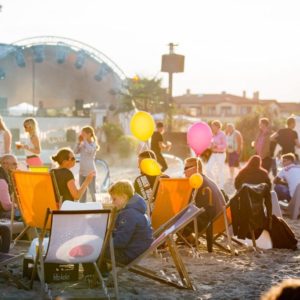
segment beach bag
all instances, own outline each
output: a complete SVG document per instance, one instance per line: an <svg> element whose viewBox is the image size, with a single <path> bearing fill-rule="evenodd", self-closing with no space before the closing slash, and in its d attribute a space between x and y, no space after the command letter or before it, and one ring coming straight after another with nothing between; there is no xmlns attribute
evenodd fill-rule
<svg viewBox="0 0 300 300"><path fill-rule="evenodd" d="M281 218L274 215L272 215L272 228L269 232L272 240L273 246L273 248L285 249L289 249L296 250L297 248L297 240L294 233L286 222Z"/></svg>

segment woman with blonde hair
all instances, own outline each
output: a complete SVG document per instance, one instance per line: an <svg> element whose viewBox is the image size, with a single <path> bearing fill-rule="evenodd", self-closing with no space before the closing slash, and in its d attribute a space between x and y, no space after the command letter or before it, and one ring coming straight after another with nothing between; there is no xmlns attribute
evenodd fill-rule
<svg viewBox="0 0 300 300"><path fill-rule="evenodd" d="M10 132L7 128L1 116L0 117L0 158L5 154L7 154L11 152L11 143L12 137Z"/></svg>
<svg viewBox="0 0 300 300"><path fill-rule="evenodd" d="M96 173L96 169L95 160L97 150L100 148L98 144L96 136L94 130L91 126L86 126L81 129L81 132L78 138L78 142L74 150L75 154L80 154L79 181L82 185L83 183L90 172L93 171ZM91 195L92 201L96 201L95 197L96 189L96 179L94 176L93 179L90 183L88 187L89 191ZM81 201L84 202L86 201L86 193L85 191L81 198Z"/></svg>
<svg viewBox="0 0 300 300"><path fill-rule="evenodd" d="M23 125L25 130L28 134L29 135L29 139L23 144L22 143L18 145L17 146L18 149L24 149L26 157L26 162L28 166L39 166L43 164L43 163L39 156L41 152L41 148L40 141L38 135L38 126L37 121L33 118L28 118L24 120Z"/></svg>

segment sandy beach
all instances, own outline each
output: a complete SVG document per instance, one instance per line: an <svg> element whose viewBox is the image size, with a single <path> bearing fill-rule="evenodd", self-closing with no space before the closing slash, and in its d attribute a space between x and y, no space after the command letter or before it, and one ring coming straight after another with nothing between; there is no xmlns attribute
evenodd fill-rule
<svg viewBox="0 0 300 300"><path fill-rule="evenodd" d="M187 247L180 246L180 251L196 290L194 291L177 289L128 272L121 274L118 279L121 299L255 299L259 299L260 295L274 284L286 278L300 277L300 250L293 251L277 249L265 250L261 253L254 252L251 247L239 248L239 255L233 256L214 247L214 253L207 253L204 242L197 253L193 252ZM102 290L98 287L89 289L87 284L83 279L78 282L51 283L48 295L41 293L39 281L35 281L33 290L29 291L18 289L11 283L0 277L0 299L53 299L57 296L66 297L63 299L104 299ZM171 260L166 252L162 252L160 256L150 256L142 262L154 270L162 270L171 277L176 273ZM120 172L120 166L112 166L111 175L113 180L123 178L134 179L137 171L133 163L126 162ZM295 232L297 238L300 239L300 224L298 220L285 219ZM21 278L22 272L22 262L9 266L13 273ZM24 245L18 245L10 252L15 253L28 251ZM225 188L229 194L233 192L232 183L228 182ZM170 168L178 169L178 165L174 164ZM113 288L108 289L113 295ZM24 278L24 282L29 281Z"/></svg>

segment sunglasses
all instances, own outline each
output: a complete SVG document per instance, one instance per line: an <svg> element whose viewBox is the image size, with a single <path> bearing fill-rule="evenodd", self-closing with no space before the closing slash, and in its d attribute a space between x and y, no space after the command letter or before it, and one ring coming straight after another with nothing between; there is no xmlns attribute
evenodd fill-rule
<svg viewBox="0 0 300 300"><path fill-rule="evenodd" d="M184 166L184 171L185 171L192 168L197 167L195 166L186 166L185 168Z"/></svg>

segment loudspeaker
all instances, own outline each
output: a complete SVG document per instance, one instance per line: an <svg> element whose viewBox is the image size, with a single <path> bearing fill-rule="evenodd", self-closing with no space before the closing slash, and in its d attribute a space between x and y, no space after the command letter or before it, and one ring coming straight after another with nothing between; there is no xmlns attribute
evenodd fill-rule
<svg viewBox="0 0 300 300"><path fill-rule="evenodd" d="M175 73L184 72L184 59L185 57L183 55L173 54L162 55L162 61L161 70L162 72Z"/></svg>

